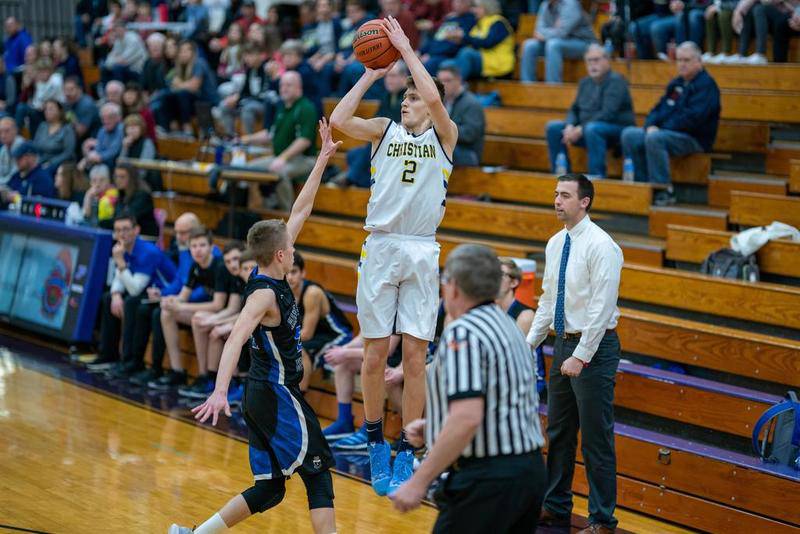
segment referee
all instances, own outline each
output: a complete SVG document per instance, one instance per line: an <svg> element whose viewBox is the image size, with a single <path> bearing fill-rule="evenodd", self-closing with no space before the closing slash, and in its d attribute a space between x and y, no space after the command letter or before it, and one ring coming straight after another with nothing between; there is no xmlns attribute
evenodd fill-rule
<svg viewBox="0 0 800 534"><path fill-rule="evenodd" d="M620 345L615 329L619 315L617 302L623 257L621 250L609 235L590 220L589 213L594 195L593 183L581 174L568 174L558 177L554 204L557 216L566 226L548 241L542 294L527 341L535 348L543 342L552 328L555 332L554 351L548 386L548 486L541 518L542 523L551 526L569 526L572 509L572 487L578 431L580 427L582 449L589 486L589 527L579 532L589 534L613 533L617 523L614 514L616 503L616 460L614 442L614 417L613 404L615 377L620 357Z"/></svg>
<svg viewBox="0 0 800 534"><path fill-rule="evenodd" d="M427 381L426 420L415 420L406 427L407 438L416 446L428 443L429 453L413 477L390 496L398 510L407 511L418 506L433 481L445 470L449 474L434 497L440 513L432 531L436 533L532 533L536 528L546 483L546 475L540 449L544 444L538 413L534 362L523 335L513 319L493 302L500 289L502 273L499 260L488 247L475 245L461 245L448 256L442 278L445 307L452 320L441 336L436 357L429 367Z"/></svg>

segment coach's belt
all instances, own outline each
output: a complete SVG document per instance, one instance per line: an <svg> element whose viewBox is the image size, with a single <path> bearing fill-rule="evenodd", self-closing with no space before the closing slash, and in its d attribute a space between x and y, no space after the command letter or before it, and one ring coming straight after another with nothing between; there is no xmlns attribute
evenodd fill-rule
<svg viewBox="0 0 800 534"><path fill-rule="evenodd" d="M574 341L580 340L581 336L582 336L582 332L578 332L572 333L565 332L560 336L556 335L555 337L560 338L566 340L576 340ZM606 335L614 332L614 329L607 329L604 335Z"/></svg>

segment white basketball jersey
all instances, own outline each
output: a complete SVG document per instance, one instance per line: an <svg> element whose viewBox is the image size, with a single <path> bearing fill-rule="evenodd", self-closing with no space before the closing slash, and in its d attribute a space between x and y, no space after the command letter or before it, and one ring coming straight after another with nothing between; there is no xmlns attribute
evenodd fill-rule
<svg viewBox="0 0 800 534"><path fill-rule="evenodd" d="M400 124L390 122L371 159L371 194L367 210L365 230L426 237L434 236L444 214L447 185L453 165L443 148L433 127L418 135L411 134Z"/></svg>

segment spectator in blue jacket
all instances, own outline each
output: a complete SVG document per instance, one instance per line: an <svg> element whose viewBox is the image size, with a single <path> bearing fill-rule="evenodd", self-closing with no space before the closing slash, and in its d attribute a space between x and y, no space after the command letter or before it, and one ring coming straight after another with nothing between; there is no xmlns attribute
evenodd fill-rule
<svg viewBox="0 0 800 534"><path fill-rule="evenodd" d="M16 17L11 16L6 19L4 23L4 27L6 38L4 42L4 56L7 72L13 72L24 64L24 57L26 48L34 42L29 33L22 27Z"/></svg>
<svg viewBox="0 0 800 534"><path fill-rule="evenodd" d="M52 175L42 169L38 162L38 155L35 147L32 142L25 141L13 151L12 155L16 161L17 170L6 185L7 189L3 191L4 202L12 201L16 193L25 196L39 196L51 198L56 198L57 196Z"/></svg>
<svg viewBox="0 0 800 534"><path fill-rule="evenodd" d="M670 82L664 95L647 116L644 128L629 127L622 131L622 146L625 157L633 159L636 181L659 183L668 185L668 189L656 193L655 200L656 205L675 204L675 197L671 184L669 160L670 156L682 156L694 153L711 151L716 137L721 110L719 89L715 81L703 68L700 49L694 42L684 42L676 50L678 76Z"/></svg>
<svg viewBox="0 0 800 534"><path fill-rule="evenodd" d="M476 22L476 18L472 10L472 0L453 0L452 6L453 10L444 20L433 36L424 43L420 50L421 58L427 70L434 76L437 72L442 62L454 58L464 43L448 39L449 35L460 29L463 35L468 35Z"/></svg>
<svg viewBox="0 0 800 534"><path fill-rule="evenodd" d="M160 298L166 296L177 295L188 281L191 268L194 261L189 250L189 237L194 230L202 226L198 218L193 212L185 212L175 220L174 227L175 237L168 253L178 265L176 275L172 282L163 287L148 287L147 292L147 300L143 301L136 311L136 318L137 327L131 354L136 361L143 361L152 328L153 334L153 345L152 350L163 358L166 348L161 324L160 311ZM143 386L160 376L162 370L149 368L142 370L130 377L130 381L135 385ZM205 302L211 300L212 296L202 287L198 287L192 291L188 302ZM214 256L221 256L220 250L214 245L212 252Z"/></svg>
<svg viewBox="0 0 800 534"><path fill-rule="evenodd" d="M143 361L134 359L131 354L137 329L137 309L147 297L147 286L164 287L176 277L176 267L168 257L152 243L144 240L140 237L140 227L134 215L125 212L116 216L113 223L114 238L116 242L112 250L112 262L115 268L110 290L103 295L101 307L99 358L88 367L93 370L105 369L118 362L112 373L115 377L128 376L142 369L144 365ZM120 339L122 339L122 358L120 359Z"/></svg>

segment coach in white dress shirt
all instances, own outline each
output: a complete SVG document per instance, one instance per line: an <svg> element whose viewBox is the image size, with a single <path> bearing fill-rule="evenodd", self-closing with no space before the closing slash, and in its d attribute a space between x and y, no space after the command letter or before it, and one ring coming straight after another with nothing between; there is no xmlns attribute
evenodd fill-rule
<svg viewBox="0 0 800 534"><path fill-rule="evenodd" d="M616 503L616 467L613 402L615 377L620 357L620 345L615 329L619 315L617 302L623 257L621 250L611 237L591 220L588 214L594 197L593 184L582 174L569 174L558 177L554 204L557 216L566 226L547 243L543 289L534 321L526 339L536 349L553 329L555 333L553 362L550 372L548 392L548 488L542 512L542 524L568 525L572 509L572 483L579 426L582 434L582 449L589 485L589 528L580 532L595 533L613 532L618 521L613 516Z"/></svg>

